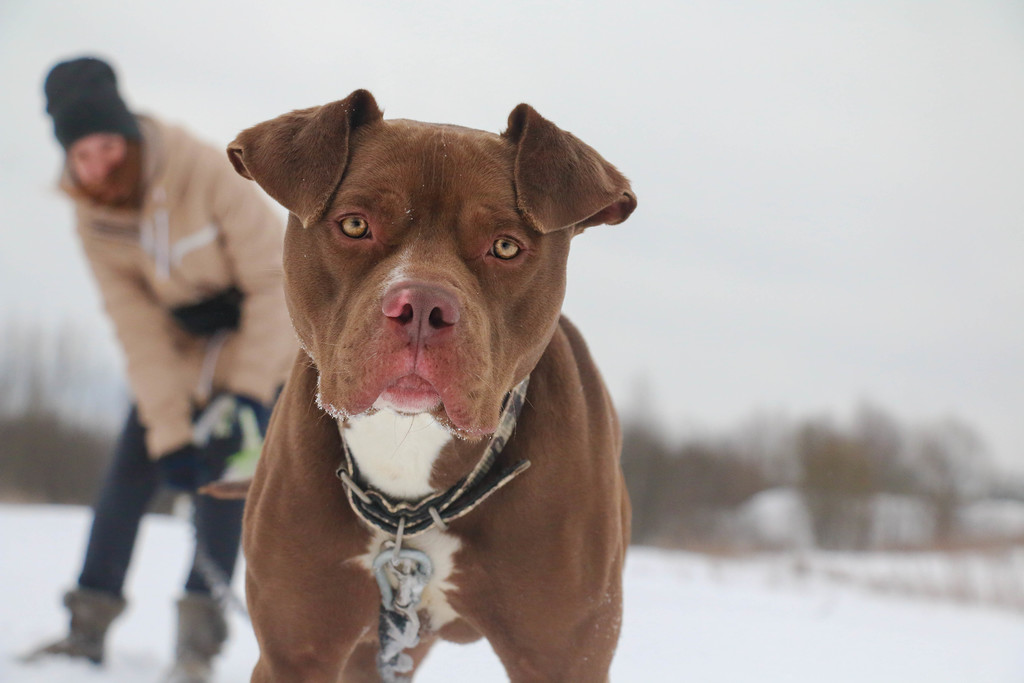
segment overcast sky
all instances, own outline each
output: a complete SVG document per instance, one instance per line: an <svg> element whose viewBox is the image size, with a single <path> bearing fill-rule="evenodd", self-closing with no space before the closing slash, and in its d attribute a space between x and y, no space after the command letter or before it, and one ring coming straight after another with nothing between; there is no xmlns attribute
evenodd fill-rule
<svg viewBox="0 0 1024 683"><path fill-rule="evenodd" d="M359 86L372 90L388 116L455 123L499 132L515 104L525 101L596 148L631 178L640 206L627 224L591 229L574 243L565 311L583 330L620 404L627 404L645 382L660 420L676 425L725 428L756 412L847 415L868 400L911 422L956 415L979 430L1002 465L1024 467L1024 4L992 0L823 2L814 0L703 2L379 2L256 3L187 0L171 3L6 0L0 6L0 185L0 320L5 314L81 321L102 353L114 354L112 338L74 239L70 208L51 190L61 156L43 111L42 78L55 60L88 52L112 60L130 106L183 124L221 146L241 129L285 111L341 98Z"/></svg>

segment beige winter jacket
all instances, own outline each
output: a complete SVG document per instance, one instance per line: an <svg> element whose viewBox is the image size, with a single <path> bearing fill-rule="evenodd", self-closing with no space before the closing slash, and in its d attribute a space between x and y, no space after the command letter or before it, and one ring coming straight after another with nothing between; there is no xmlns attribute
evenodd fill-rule
<svg viewBox="0 0 1024 683"><path fill-rule="evenodd" d="M142 177L145 191L142 209L110 209L75 195L66 169L61 186L75 201L79 237L126 356L128 377L146 433L150 457L158 458L192 441L192 408L203 406L217 391L237 392L268 403L284 380L298 347L285 305L282 278L283 219L275 214L256 186L235 174L223 150L204 143L180 128L139 115L142 134ZM168 313L172 308L200 301L234 285L245 294L239 330L201 338L185 332Z"/></svg>

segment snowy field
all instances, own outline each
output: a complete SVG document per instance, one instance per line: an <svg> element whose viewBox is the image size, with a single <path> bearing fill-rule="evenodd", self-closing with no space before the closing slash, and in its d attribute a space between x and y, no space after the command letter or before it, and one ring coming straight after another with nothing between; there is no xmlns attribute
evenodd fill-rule
<svg viewBox="0 0 1024 683"><path fill-rule="evenodd" d="M627 564L624 632L611 674L615 682L677 681L701 683L753 681L799 683L1019 683L1024 680L1024 616L1004 609L868 592L849 581L828 579L829 572L795 573L791 561L776 557L716 562L696 555L634 550ZM110 633L107 669L62 662L21 666L15 656L64 629L66 619L59 596L76 576L89 519L86 508L0 505L0 681L6 683L103 682L122 683L157 682L171 655L174 623L172 607L184 575L190 528L178 519L150 516L144 524L127 591L131 606ZM416 682L498 682L507 680L496 658L483 642L467 646L441 645L433 649ZM232 615L233 636L218 669L218 682L247 682L258 649L243 617ZM881 557L869 558L876 574Z"/></svg>

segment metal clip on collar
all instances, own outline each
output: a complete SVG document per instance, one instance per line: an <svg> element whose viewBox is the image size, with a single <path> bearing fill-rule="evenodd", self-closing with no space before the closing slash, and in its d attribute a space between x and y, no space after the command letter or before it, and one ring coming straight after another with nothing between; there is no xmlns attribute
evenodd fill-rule
<svg viewBox="0 0 1024 683"><path fill-rule="evenodd" d="M417 611L422 598L422 594L432 574L432 562L423 551L386 544L373 562L373 569L381 594L381 612L379 624L380 649L377 662L380 675L384 683L397 683L408 680L397 675L413 670L413 659L403 651L418 645L420 623ZM392 587L392 579L397 586Z"/></svg>

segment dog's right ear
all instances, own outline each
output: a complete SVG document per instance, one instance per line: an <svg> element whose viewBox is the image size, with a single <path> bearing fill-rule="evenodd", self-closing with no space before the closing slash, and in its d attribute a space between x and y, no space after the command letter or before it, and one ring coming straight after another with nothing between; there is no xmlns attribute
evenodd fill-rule
<svg viewBox="0 0 1024 683"><path fill-rule="evenodd" d="M371 93L365 90L356 90L344 99L321 106L290 112L242 131L227 148L227 154L236 171L242 176L255 181L272 197L308 226L322 217L339 184L348 159L350 133L358 126L382 120L383 114Z"/></svg>

